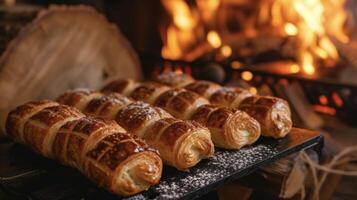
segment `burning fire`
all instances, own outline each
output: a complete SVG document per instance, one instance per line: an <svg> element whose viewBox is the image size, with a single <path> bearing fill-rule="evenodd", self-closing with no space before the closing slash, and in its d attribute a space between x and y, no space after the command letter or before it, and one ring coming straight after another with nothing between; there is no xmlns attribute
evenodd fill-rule
<svg viewBox="0 0 357 200"><path fill-rule="evenodd" d="M259 31L268 29L277 31L283 37L295 37L298 41L299 46L296 50L298 55L296 59L297 65L290 67L292 73L303 72L310 75L315 74L317 65L320 60L328 60L335 64L339 58L338 52L332 40L335 39L341 42L345 43L350 40L343 30L349 14L344 10L346 0L266 0L262 1L236 0L197 0L193 3L189 3L185 0L162 0L163 5L170 15L172 20L170 24L162 30L164 46L162 50L162 57L169 59L180 59L190 61L214 49L219 49L220 54L226 57L234 56L234 50L231 37L227 36L236 34L225 28L226 21L220 19L230 20L221 16L227 16L227 8L232 8L239 7L243 10L237 10L231 18L234 19L242 17L245 7L254 7L250 14L251 16L241 20L245 24L238 24L242 28L238 31L249 37L254 37Z"/></svg>

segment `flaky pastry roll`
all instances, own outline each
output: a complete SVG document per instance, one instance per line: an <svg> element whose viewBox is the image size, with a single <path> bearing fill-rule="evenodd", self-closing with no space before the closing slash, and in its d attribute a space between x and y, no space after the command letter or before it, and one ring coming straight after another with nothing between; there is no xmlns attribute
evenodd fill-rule
<svg viewBox="0 0 357 200"><path fill-rule="evenodd" d="M44 100L40 101L35 101L27 103L17 107L8 114L8 117L6 123L6 134L16 142L20 143L25 144L24 135L24 125L28 120L30 118L34 115L38 113L40 111L46 108L55 106L60 105L56 102L55 102L47 100Z"/></svg>
<svg viewBox="0 0 357 200"><path fill-rule="evenodd" d="M261 134L260 126L258 122L246 113L242 111L236 109L226 108L218 108L212 105L203 105L196 110L191 119L205 126L210 130L212 139L215 145L215 146L228 149L239 149L244 146L252 144L258 140Z"/></svg>
<svg viewBox="0 0 357 200"><path fill-rule="evenodd" d="M226 107L237 108L241 102L242 101L246 98L254 95L247 90L235 87L221 87L220 89L213 93L209 99L210 103L221 107Z"/></svg>
<svg viewBox="0 0 357 200"><path fill-rule="evenodd" d="M157 83L153 82L144 82L142 83L137 83L137 87L130 93L129 92L130 97L134 99L134 100L143 101L150 104L154 104L154 103L158 97L159 96L170 89L169 87L162 84Z"/></svg>
<svg viewBox="0 0 357 200"><path fill-rule="evenodd" d="M148 130L144 137L145 141L152 145L161 152L163 157L170 158L165 160L169 163L168 164L182 170L187 170L195 165L203 159L206 158L212 157L214 153L214 146L212 142L209 130L206 128L195 122L183 121L178 119L172 118L164 118L160 120L155 122Z"/></svg>
<svg viewBox="0 0 357 200"><path fill-rule="evenodd" d="M120 93L126 96L130 96L128 95L138 86L136 81L130 79L126 79L124 80L116 80L109 83L102 89L103 94L104 93L108 93L113 92Z"/></svg>
<svg viewBox="0 0 357 200"><path fill-rule="evenodd" d="M180 170L187 170L195 165L200 161L213 155L214 147L210 137L209 129L207 129L187 121L177 120L176 119L172 121L172 116L161 108L155 107L143 102L138 101L134 101L118 93L110 93L110 94L99 96L91 100L83 111L89 114L100 116L109 119L115 119L116 122L126 130L140 138L142 138L152 147L159 150L161 156L164 162ZM164 119L168 119L167 123L170 122L173 124L167 124L181 129L177 130L173 133L161 134L161 132L156 132L153 135L152 127L156 127L159 122ZM156 134L155 140L150 140L146 137L149 132L152 138ZM192 138L196 139L195 145L190 145L190 141ZM196 143L201 145L198 149Z"/></svg>
<svg viewBox="0 0 357 200"><path fill-rule="evenodd" d="M18 107L9 114L7 122L7 131L12 138L19 138L17 134L22 134L24 143L28 146L44 156L57 159L62 163L78 169L98 185L116 194L124 196L132 195L147 189L151 186L158 183L162 172L162 162L156 151L152 149L143 141L132 137L113 121L107 121L99 119L87 117L76 109L71 107L48 101L43 101L39 102L31 102ZM23 124L23 135L19 129L21 124Z"/></svg>
<svg viewBox="0 0 357 200"><path fill-rule="evenodd" d="M291 111L288 102L280 98L268 96L261 96L251 93L247 90L237 87L222 87L217 84L205 81L195 81L191 76L175 74L176 73L170 73L170 79L176 79L185 82L184 78L188 77L188 81L192 83L185 86L185 88L202 96L209 100L211 104L223 107L237 108L246 112L260 123L262 130L262 135L264 136L278 138L286 136L290 131L292 127ZM161 83L170 85L170 81L165 82L163 78L154 79ZM168 77L168 75L164 74L163 75L159 75L159 77Z"/></svg>
<svg viewBox="0 0 357 200"><path fill-rule="evenodd" d="M164 109L174 116L180 119L190 119L190 118L198 108L199 107L206 104L210 103L205 99L201 97L197 94L193 92L188 91L184 89L172 89L165 92L157 98L154 104L156 106L160 107Z"/></svg>
<svg viewBox="0 0 357 200"><path fill-rule="evenodd" d="M182 73L168 72L164 72L156 77L154 80L154 81L167 85L171 87L178 88L182 88L191 83L195 81L194 80L190 75Z"/></svg>
<svg viewBox="0 0 357 200"><path fill-rule="evenodd" d="M221 88L221 86L220 85L210 81L197 80L199 81L194 81L184 87L186 89L194 92L207 99L210 99L213 94Z"/></svg>
<svg viewBox="0 0 357 200"><path fill-rule="evenodd" d="M239 104L238 108L241 110L246 112L260 123L262 131L262 135L270 137L278 138L285 137L290 131L292 127L291 113L290 108L287 102L280 98L265 96L252 96L245 99Z"/></svg>
<svg viewBox="0 0 357 200"><path fill-rule="evenodd" d="M219 108L218 106L208 105L209 102L204 98L194 92L183 89L173 89L167 90L166 87L158 84L149 84L146 82L138 83L138 88L145 88L145 91L154 91L156 90L161 91L160 87L164 87L166 89L159 95L155 95L157 97L153 104L164 109L177 118L185 120L195 120L210 130L212 134L212 140L215 145L223 148L232 149L239 149L244 146L254 143L260 137L260 127L257 121L243 112L233 111L233 109L229 109ZM154 97L149 96L155 92L145 92L146 95L137 95L137 97L144 97L137 100L155 99ZM128 95L133 96L134 91Z"/></svg>
<svg viewBox="0 0 357 200"><path fill-rule="evenodd" d="M66 102L68 106L69 105L75 107L80 110L83 110L88 103L89 102L94 98L102 95L100 94L102 93L92 91L88 89L82 88L78 89L77 89L66 92L59 97L58 96L57 102L64 104L61 102ZM72 92L75 91L75 93Z"/></svg>

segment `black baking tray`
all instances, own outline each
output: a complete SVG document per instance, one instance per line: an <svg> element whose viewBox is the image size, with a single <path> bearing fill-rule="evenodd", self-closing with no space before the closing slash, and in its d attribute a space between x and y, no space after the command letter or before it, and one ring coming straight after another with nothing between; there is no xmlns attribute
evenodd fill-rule
<svg viewBox="0 0 357 200"><path fill-rule="evenodd" d="M314 147L321 148L323 143L323 137L317 132L307 130L303 129L293 128L290 134L286 137L281 139L261 138L254 145L238 150L230 150L216 149L215 156L208 160L204 160L188 172L181 172L166 166L164 167L163 176L159 184L150 188L149 190L128 198L122 198L111 194L102 189L98 188L77 171L68 167L62 166L54 161L46 159L32 152L26 148L8 141L2 141L0 144L0 177L1 189L5 191L15 199L24 199L45 200L52 199L56 200L69 199L143 199L192 199L203 195L215 189L221 185L239 178L248 174L256 170L265 164L274 162L276 160L306 148Z"/></svg>

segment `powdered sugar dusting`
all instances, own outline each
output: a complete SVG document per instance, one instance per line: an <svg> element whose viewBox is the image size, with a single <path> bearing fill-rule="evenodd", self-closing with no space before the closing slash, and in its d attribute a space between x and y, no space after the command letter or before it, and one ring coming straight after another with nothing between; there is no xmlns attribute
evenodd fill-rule
<svg viewBox="0 0 357 200"><path fill-rule="evenodd" d="M178 199L225 178L240 172L248 167L271 157L277 154L278 150L271 146L264 144L259 144L242 149L238 151L223 150L221 149L216 150L215 156L209 160L203 161L189 172L178 172L177 170L169 168L164 171L162 179L159 184L149 189L150 191L128 198L132 200L142 199L144 197L151 199Z"/></svg>

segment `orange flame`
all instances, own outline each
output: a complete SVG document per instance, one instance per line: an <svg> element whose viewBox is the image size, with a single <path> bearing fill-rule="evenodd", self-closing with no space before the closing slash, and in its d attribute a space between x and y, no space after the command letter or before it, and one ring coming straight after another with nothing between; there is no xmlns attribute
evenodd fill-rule
<svg viewBox="0 0 357 200"><path fill-rule="evenodd" d="M172 17L172 22L164 31L164 46L162 50L162 55L164 58L177 59L185 59L185 55L195 48L194 52L201 51L202 55L207 48L212 49L220 48L220 53L225 57L229 57L234 51L231 41L233 37L226 38L228 34L234 35L224 27L227 21L220 21L228 18L223 16L232 15L232 19L239 18L244 16L238 11L233 14L223 8L245 7L243 5L256 6L257 11L252 11L254 17L242 20L243 24L238 24L245 29L239 31L249 37L257 35L255 34L259 32L260 28L268 26L272 30L280 30L283 36L295 37L299 41L297 50L298 55L298 66L291 66L290 71L293 73L304 72L305 74L312 75L316 72L316 67L320 59L328 59L337 62L339 55L335 45L330 38L332 37L344 43L348 42L349 38L344 31L344 26L348 17L348 13L344 8L346 0L266 0L253 3L248 0L203 0L189 1L194 3L188 4L186 0L161 0L165 8Z"/></svg>
<svg viewBox="0 0 357 200"><path fill-rule="evenodd" d="M193 43L195 39L192 33L194 28L196 27L197 22L196 18L184 0L176 0L172 1L162 1L165 7L171 15L174 22L168 26L166 34L165 46L163 48L161 53L164 58L175 59L180 59L184 55L185 51L184 51L190 43Z"/></svg>

